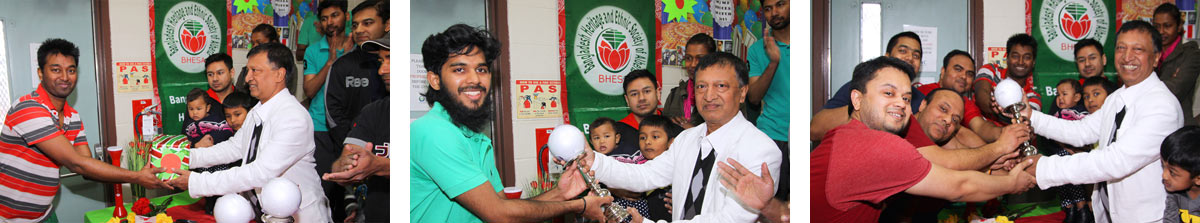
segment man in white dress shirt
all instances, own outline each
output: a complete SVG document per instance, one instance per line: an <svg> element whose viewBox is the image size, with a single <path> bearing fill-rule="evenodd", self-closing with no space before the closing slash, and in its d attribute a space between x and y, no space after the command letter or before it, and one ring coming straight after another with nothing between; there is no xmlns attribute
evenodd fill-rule
<svg viewBox="0 0 1200 223"><path fill-rule="evenodd" d="M172 186L189 190L192 197L213 196L245 192L259 192L270 180L281 177L299 185L301 193L300 209L292 216L296 222L332 222L330 210L320 184L320 179L316 172L313 154L315 146L312 136L313 125L305 109L286 89L288 80L295 76L293 55L287 47L278 43L269 43L252 48L249 53L247 66L249 70L246 79L250 94L261 101L249 113L243 125L242 131L238 131L231 139L208 148L199 148L192 150L190 163L192 167L204 167L243 159L242 166L210 173L191 173L187 171L176 170L181 176L168 182Z"/></svg>
<svg viewBox="0 0 1200 223"><path fill-rule="evenodd" d="M1118 33L1114 60L1119 76L1125 85L1108 96L1100 110L1079 121L1068 121L1040 113L1032 113L1031 122L1036 133L1054 140L1077 146L1098 142L1099 147L1090 152L1066 156L1032 157L1036 162L1036 167L1026 169L1036 175L1037 184L1043 189L1066 184L1097 184L1093 192L1093 209L1097 222L1160 222L1163 217L1161 213L1165 207L1166 192L1161 182L1160 145L1164 138L1183 125L1183 113L1178 101L1153 71L1161 56L1161 36L1150 23L1139 20L1124 23Z"/></svg>
<svg viewBox="0 0 1200 223"><path fill-rule="evenodd" d="M748 66L737 57L728 53L718 52L703 57L698 64L695 84L696 102L700 114L706 122L682 132L665 152L657 158L640 165L623 163L602 154L585 153L583 160L595 173L596 179L610 187L638 192L672 185L672 220L677 221L716 222L752 222L757 219L763 205L741 199L720 183L716 161L724 162L728 159L747 165L754 175L762 176L762 168L756 168L765 163L770 173L778 173L782 155L774 141L745 119L739 111L740 104L745 102L748 82ZM770 176L774 182L778 182L778 174ZM635 215L635 222L645 221ZM776 183L771 194L779 189Z"/></svg>

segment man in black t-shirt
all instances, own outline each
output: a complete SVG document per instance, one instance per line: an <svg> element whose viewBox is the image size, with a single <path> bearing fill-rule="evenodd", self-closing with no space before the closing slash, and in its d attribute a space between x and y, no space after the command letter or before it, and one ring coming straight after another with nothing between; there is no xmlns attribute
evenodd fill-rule
<svg viewBox="0 0 1200 223"><path fill-rule="evenodd" d="M354 121L344 141L344 148L339 158L331 166L333 172L324 175L322 179L345 185L352 183L354 203L346 207L346 211L351 211L347 218L357 222L386 222L389 217L389 182L390 174L389 170L390 160L389 115L389 98L386 93L383 98L365 105ZM377 51L378 59L381 63L378 69L379 76L382 80L384 89L390 91L388 84L390 80L390 61L389 36L385 35L381 38L365 42L360 50L371 52Z"/></svg>

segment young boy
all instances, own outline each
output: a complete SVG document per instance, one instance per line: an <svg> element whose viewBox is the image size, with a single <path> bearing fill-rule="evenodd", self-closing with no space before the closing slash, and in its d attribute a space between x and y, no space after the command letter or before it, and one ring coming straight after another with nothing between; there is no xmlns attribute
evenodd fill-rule
<svg viewBox="0 0 1200 223"><path fill-rule="evenodd" d="M683 129L663 116L655 115L643 120L639 129L639 142L641 154L646 160L652 160L667 150L673 140Z"/></svg>
<svg viewBox="0 0 1200 223"><path fill-rule="evenodd" d="M1084 80L1083 87L1083 98L1086 108L1089 113L1093 113L1099 110L1103 104L1107 96L1117 89L1116 85L1102 76L1096 76Z"/></svg>
<svg viewBox="0 0 1200 223"><path fill-rule="evenodd" d="M213 100L209 98L206 92L198 88L193 88L187 95L187 118L183 124L183 131L194 148L208 147L226 140L233 135L233 130L227 123L221 113L211 111Z"/></svg>
<svg viewBox="0 0 1200 223"><path fill-rule="evenodd" d="M683 129L679 126L664 116L654 115L644 119L640 124L639 133L639 142L641 153L645 160L653 160L667 150L675 138ZM644 217L653 221L663 220L668 221L671 219L670 209L667 207L668 203L664 200L670 190L670 186L645 192L645 208L638 208L639 213Z"/></svg>
<svg viewBox="0 0 1200 223"><path fill-rule="evenodd" d="M259 101L245 93L239 91L235 91L226 97L222 103L225 116L228 123L234 132L239 131L248 113Z"/></svg>
<svg viewBox="0 0 1200 223"><path fill-rule="evenodd" d="M1162 143L1160 153L1162 157L1163 183L1168 193L1163 222L1195 222L1200 221L1200 199L1197 199L1200 194L1200 159L1200 127L1194 126L1184 126L1166 137Z"/></svg>

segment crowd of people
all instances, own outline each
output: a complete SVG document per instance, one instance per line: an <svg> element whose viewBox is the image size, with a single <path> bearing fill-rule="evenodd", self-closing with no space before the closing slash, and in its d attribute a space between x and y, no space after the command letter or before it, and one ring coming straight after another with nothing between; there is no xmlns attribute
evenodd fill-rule
<svg viewBox="0 0 1200 223"><path fill-rule="evenodd" d="M813 222L853 222L936 221L937 213L951 201L988 201L1006 194L1022 193L1035 186L1056 192L1067 222L1187 222L1200 218L1200 177L1200 154L1195 149L1200 144L1194 111L1197 77L1200 73L1197 42L1182 39L1182 19L1178 7L1166 2L1155 10L1152 22L1133 20L1121 24L1114 47L1115 81L1103 75L1109 59L1101 42L1093 39L1078 40L1073 49L1079 76L1057 80L1055 102L1045 106L1034 86L1034 71L1038 48L1034 37L1023 33L1011 36L1006 43L1005 67L995 63L977 66L969 53L954 49L945 55L937 83L913 83L921 66L921 37L907 31L894 36L888 41L885 55L856 65L851 78L812 118L810 138L815 145L810 157ZM1020 100L1027 106L1019 112L1006 112L997 102L994 92L1001 81L1015 81L1022 90ZM1022 144L1038 136L1046 138L1039 155L1021 155Z"/></svg>
<svg viewBox="0 0 1200 223"><path fill-rule="evenodd" d="M630 111L625 117L599 117L588 124L587 151L565 168L572 170L578 165L591 171L584 177L578 171L565 171L554 188L527 199L507 199L501 192L503 188L494 157L491 139L483 133L486 124L491 122L494 64L501 51L500 42L487 31L460 24L426 38L421 46L429 89L424 95L433 109L412 123L411 143L410 220L416 222L517 222L540 221L575 213L587 218L604 222L646 222L701 221L723 222L786 221L788 209L787 168L789 113L789 1L765 0L762 10L767 27L762 38L748 48L746 59L718 50L714 38L703 33L693 35L686 42L684 60L685 77L676 88L665 92L654 74L646 70L633 70L622 78L623 97ZM611 191L612 196L598 196L587 189L585 177L591 177ZM601 207L607 205L631 213L630 219L608 219Z"/></svg>

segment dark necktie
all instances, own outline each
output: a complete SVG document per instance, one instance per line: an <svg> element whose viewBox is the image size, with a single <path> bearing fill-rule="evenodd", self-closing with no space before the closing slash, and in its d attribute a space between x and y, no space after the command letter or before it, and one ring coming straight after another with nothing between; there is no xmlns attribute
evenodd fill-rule
<svg viewBox="0 0 1200 223"><path fill-rule="evenodd" d="M261 133L262 131L262 124L260 123L254 126L251 139L249 145L248 153L241 166L246 166L252 162L256 159L258 153L257 151ZM259 202L257 197L257 193L252 189L241 193L239 193L249 201L254 208L256 210L261 210ZM256 216L261 216L261 212L257 211L256 212Z"/></svg>
<svg viewBox="0 0 1200 223"><path fill-rule="evenodd" d="M698 156L693 174L689 192L684 205L684 214L682 219L689 220L699 214L703 204L703 199L706 193L706 186L712 167L715 162L715 147L708 152L707 157Z"/></svg>
<svg viewBox="0 0 1200 223"><path fill-rule="evenodd" d="M1117 135L1116 136L1117 131L1121 126L1126 113L1125 107L1122 107L1120 111L1116 115L1115 120L1115 124L1111 134L1110 142L1106 145L1106 149L1110 145L1115 142ZM1101 194L1102 199L1100 203L1105 206L1105 215L1108 216L1111 212L1111 208L1108 203L1109 199L1109 194L1107 190L1107 182L1100 182L1097 187ZM1107 218L1111 221L1111 215Z"/></svg>

